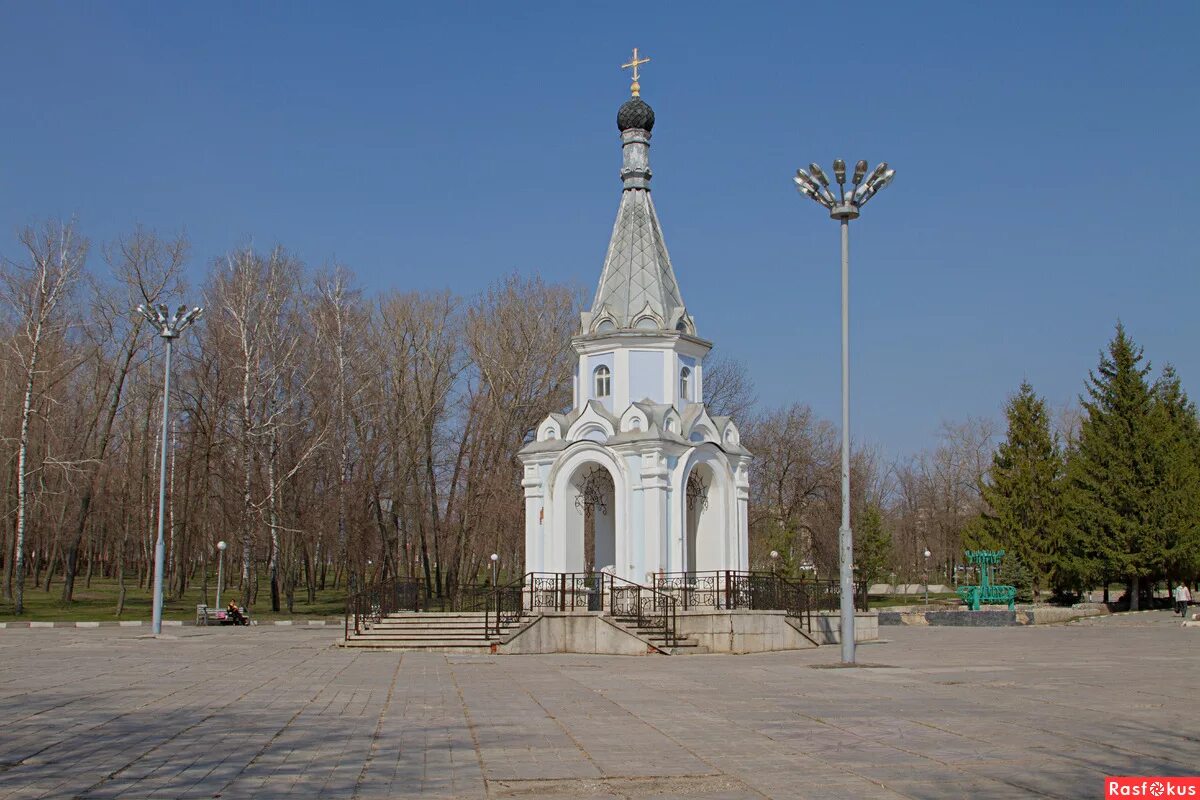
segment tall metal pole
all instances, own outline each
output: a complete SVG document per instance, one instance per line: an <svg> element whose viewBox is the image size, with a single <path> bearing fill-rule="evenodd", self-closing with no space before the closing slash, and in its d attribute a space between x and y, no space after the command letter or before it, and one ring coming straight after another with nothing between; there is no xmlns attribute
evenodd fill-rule
<svg viewBox="0 0 1200 800"><path fill-rule="evenodd" d="M842 346L842 420L841 485L842 503L839 533L840 601L840 630L842 662L849 665L855 663L855 632L853 574L853 543L850 519L850 445L849 396L849 218L843 217L841 221L841 257L842 275L841 298Z"/></svg>
<svg viewBox="0 0 1200 800"><path fill-rule="evenodd" d="M846 188L847 167L843 160L837 158L832 165L837 186L836 196L832 190L829 178L817 163L809 164L809 173L800 168L793 179L800 193L827 209L831 218L838 220L841 228L842 284L841 288L842 362L841 522L839 536L840 631L842 662L849 665L855 663L854 618L853 541L850 519L849 331L849 221L860 217L860 208L893 179L894 173L884 161L867 177L868 164L864 159L855 165L850 190Z"/></svg>
<svg viewBox="0 0 1200 800"><path fill-rule="evenodd" d="M221 610L221 593L223 581L223 558L226 545L224 541L218 542L219 560L218 581L216 593L216 608Z"/></svg>
<svg viewBox="0 0 1200 800"><path fill-rule="evenodd" d="M152 620L152 634L161 635L163 604L163 578L165 545L164 538L167 474L169 401L172 349L172 336L163 336L166 348L162 425L162 445L161 449L159 499L157 533L155 545L154 584Z"/></svg>

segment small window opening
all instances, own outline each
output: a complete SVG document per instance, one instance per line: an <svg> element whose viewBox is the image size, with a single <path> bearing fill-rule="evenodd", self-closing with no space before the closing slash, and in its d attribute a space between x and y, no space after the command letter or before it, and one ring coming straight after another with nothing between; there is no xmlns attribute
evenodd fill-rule
<svg viewBox="0 0 1200 800"><path fill-rule="evenodd" d="M686 400L690 399L688 392L689 388L690 368L684 367L680 373L679 394L681 399Z"/></svg>
<svg viewBox="0 0 1200 800"><path fill-rule="evenodd" d="M594 378L595 398L601 398L608 397L611 393L611 374L609 368L605 365L600 365L594 371Z"/></svg>

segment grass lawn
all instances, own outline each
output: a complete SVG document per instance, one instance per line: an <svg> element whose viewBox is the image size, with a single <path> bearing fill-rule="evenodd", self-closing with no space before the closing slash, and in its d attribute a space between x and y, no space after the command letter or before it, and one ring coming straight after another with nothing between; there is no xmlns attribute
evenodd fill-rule
<svg viewBox="0 0 1200 800"><path fill-rule="evenodd" d="M899 606L923 605L925 601L924 593L911 595L870 596L869 605L871 609ZM948 605L947 601L953 601L953 605L962 605L961 601L955 593L934 593L930 592L929 597L930 605Z"/></svg>
<svg viewBox="0 0 1200 800"><path fill-rule="evenodd" d="M126 600L123 614L118 618L115 613L119 594L116 579L93 578L91 588L85 588L83 578L77 579L74 603L65 606L61 601L62 581L56 578L49 591L27 584L24 595L25 611L21 616L13 615L11 602L0 600L0 622L25 621L69 621L150 620L152 615L152 587L138 589L135 577L126 579ZM308 605L306 592L296 591L293 615L286 612L286 598L280 594L281 613L275 614L270 611L269 583L260 578L257 602L250 612L252 618L264 621L294 619L342 619L345 609L345 589L318 591L315 603ZM200 584L195 584L181 600L168 596L164 604L163 620L195 620L195 606L203 600ZM221 604L225 605L234 600L241 601L241 592L234 587L224 587ZM208 605L215 605L215 579L209 579Z"/></svg>

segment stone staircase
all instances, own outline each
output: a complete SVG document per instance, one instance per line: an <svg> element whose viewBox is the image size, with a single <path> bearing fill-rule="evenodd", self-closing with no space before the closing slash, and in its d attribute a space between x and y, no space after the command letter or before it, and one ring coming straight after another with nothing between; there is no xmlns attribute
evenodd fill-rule
<svg viewBox="0 0 1200 800"><path fill-rule="evenodd" d="M387 615L358 634L351 633L344 644L349 647L395 650L453 653L487 653L498 639L485 636L485 612L402 612ZM501 635L518 628L526 619L501 627Z"/></svg>
<svg viewBox="0 0 1200 800"><path fill-rule="evenodd" d="M668 645L664 631L660 628L639 626L637 616L608 616L607 618L631 633L649 642L662 653L668 655L681 655L709 653L709 647L701 646L695 640L691 640L686 636L676 636L674 645Z"/></svg>

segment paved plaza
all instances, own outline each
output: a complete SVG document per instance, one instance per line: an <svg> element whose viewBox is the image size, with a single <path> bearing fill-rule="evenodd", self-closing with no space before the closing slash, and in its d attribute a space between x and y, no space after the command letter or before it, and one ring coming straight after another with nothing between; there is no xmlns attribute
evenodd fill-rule
<svg viewBox="0 0 1200 800"><path fill-rule="evenodd" d="M335 631L297 628L176 629L172 638L154 640L135 629L0 630L0 798L334 797L573 798L926 798L1101 797L1104 774L1200 774L1200 629L1184 629L1164 611L1091 620L1067 626L994 629L884 628L885 641L859 648L869 668L837 669L838 648L745 656L613 657L560 655L495 657L367 652L337 648Z"/></svg>

